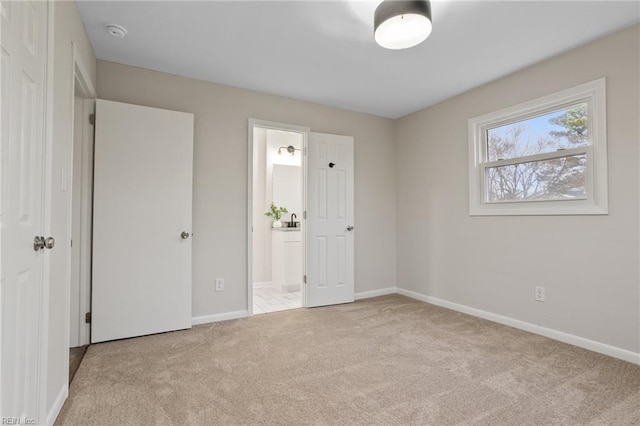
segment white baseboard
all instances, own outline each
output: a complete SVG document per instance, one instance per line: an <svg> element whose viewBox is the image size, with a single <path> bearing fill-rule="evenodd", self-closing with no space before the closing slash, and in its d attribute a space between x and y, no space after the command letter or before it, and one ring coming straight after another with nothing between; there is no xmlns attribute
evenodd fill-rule
<svg viewBox="0 0 640 426"><path fill-rule="evenodd" d="M192 325L197 325L229 320L243 318L250 316L247 310L242 311L237 311L218 314L209 315L194 317L192 319Z"/></svg>
<svg viewBox="0 0 640 426"><path fill-rule="evenodd" d="M519 320L448 301L397 287L397 293L421 301L453 310L526 331L596 352L636 364L640 365L640 354L624 349L563 332L529 323Z"/></svg>
<svg viewBox="0 0 640 426"><path fill-rule="evenodd" d="M389 287L385 288L376 290L354 293L355 300L359 300L364 299L381 296L397 293L397 287Z"/></svg>
<svg viewBox="0 0 640 426"><path fill-rule="evenodd" d="M59 414L68 396L68 385L65 383L61 389L52 406L47 415L46 421L46 425L53 425Z"/></svg>

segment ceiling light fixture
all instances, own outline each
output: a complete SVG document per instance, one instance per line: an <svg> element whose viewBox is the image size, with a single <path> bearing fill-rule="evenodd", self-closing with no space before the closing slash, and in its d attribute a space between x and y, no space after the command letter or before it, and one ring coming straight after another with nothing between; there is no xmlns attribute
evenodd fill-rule
<svg viewBox="0 0 640 426"><path fill-rule="evenodd" d="M109 24L105 26L105 28L110 35L114 37L122 39L126 36L127 32L125 28L118 25L113 24Z"/></svg>
<svg viewBox="0 0 640 426"><path fill-rule="evenodd" d="M431 8L429 0L384 0L377 8L374 15L374 36L377 43L381 46L388 49L406 49L417 45L424 41L432 31Z"/></svg>

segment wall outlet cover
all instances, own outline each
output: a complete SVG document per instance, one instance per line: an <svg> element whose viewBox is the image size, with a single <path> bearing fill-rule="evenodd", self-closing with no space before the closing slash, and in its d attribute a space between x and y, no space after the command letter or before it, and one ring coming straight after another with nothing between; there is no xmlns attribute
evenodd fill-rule
<svg viewBox="0 0 640 426"><path fill-rule="evenodd" d="M535 288L535 292L534 297L536 301L545 302L546 296L545 287L540 286L536 286Z"/></svg>
<svg viewBox="0 0 640 426"><path fill-rule="evenodd" d="M219 292L224 290L224 279L222 278L216 278L215 281L215 291Z"/></svg>

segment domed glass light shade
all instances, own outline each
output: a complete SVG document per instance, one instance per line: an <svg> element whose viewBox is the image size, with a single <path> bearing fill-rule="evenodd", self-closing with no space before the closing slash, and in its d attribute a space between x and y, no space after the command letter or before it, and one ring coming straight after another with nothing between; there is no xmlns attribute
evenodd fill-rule
<svg viewBox="0 0 640 426"><path fill-rule="evenodd" d="M388 49L405 49L418 45L428 37L432 30L431 11L430 2L426 0L384 0L376 9L374 17L374 36L377 43L381 46Z"/></svg>

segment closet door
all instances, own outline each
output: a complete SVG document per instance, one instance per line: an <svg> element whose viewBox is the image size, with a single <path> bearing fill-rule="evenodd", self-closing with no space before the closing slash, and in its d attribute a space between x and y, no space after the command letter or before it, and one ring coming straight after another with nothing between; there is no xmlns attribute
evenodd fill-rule
<svg viewBox="0 0 640 426"><path fill-rule="evenodd" d="M94 194L93 276L92 285L92 343L144 335L191 327L191 254L193 138L193 114L183 113L102 100L98 100L96 106Z"/></svg>

